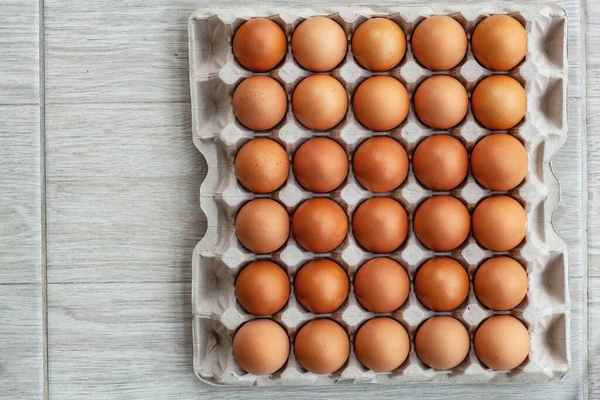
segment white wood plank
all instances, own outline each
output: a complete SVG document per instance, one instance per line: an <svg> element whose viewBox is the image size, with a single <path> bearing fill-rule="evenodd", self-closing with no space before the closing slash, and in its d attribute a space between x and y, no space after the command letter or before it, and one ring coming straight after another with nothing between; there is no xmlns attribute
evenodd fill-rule
<svg viewBox="0 0 600 400"><path fill-rule="evenodd" d="M46 141L48 152L47 172L48 282L92 282L189 281L191 277L190 261L193 248L204 233L206 220L199 207L199 190L207 165L191 142L190 104L173 104L85 105L56 105L48 108L46 116Z"/></svg>
<svg viewBox="0 0 600 400"><path fill-rule="evenodd" d="M600 337L598 333L600 325L600 203L600 129L598 125L600 121L600 34L600 4L592 1L587 1L587 35L586 39L587 71L587 136L588 206L588 263L589 267L588 298L588 355L589 399L600 398Z"/></svg>
<svg viewBox="0 0 600 400"><path fill-rule="evenodd" d="M39 0L3 0L0 4L0 104L39 104Z"/></svg>
<svg viewBox="0 0 600 400"><path fill-rule="evenodd" d="M426 385L386 386L364 385L360 386L275 388L256 389L216 388L200 383L193 374L192 363L190 285L186 283L158 283L128 284L52 284L48 285L49 307L49 368L50 398L55 399L87 398L92 399L114 398L207 399L302 399L361 398L384 399L444 398L451 399L480 398L484 393L487 399L571 399L583 397L582 326L581 306L573 307L574 348L574 360L571 372L559 383L539 385L499 386L482 385L468 386ZM574 290L580 293L581 283L581 279L574 279Z"/></svg>
<svg viewBox="0 0 600 400"><path fill-rule="evenodd" d="M42 317L42 290L39 284L11 285L0 285L0 398L11 399L43 399L43 340Z"/></svg>
<svg viewBox="0 0 600 400"><path fill-rule="evenodd" d="M187 18L196 7L201 5L197 0L169 1L154 0L141 2L131 1L127 2L110 0L87 2L76 2L69 0L47 0L45 16L47 59L46 92L47 102L108 102L189 101L189 91Z"/></svg>
<svg viewBox="0 0 600 400"><path fill-rule="evenodd" d="M600 330L600 277L590 277L589 280L588 292L589 310L588 344L589 364L588 376L589 378L589 399L600 399L600 336L598 333Z"/></svg>
<svg viewBox="0 0 600 400"><path fill-rule="evenodd" d="M589 276L600 277L600 124L600 97L588 97L587 104L588 109L587 122L587 145L588 155L587 159L588 181L588 254Z"/></svg>
<svg viewBox="0 0 600 400"><path fill-rule="evenodd" d="M0 106L0 252L0 283L41 283L41 255L40 148L39 119L39 106L16 105L14 106Z"/></svg>
<svg viewBox="0 0 600 400"><path fill-rule="evenodd" d="M586 3L586 16L587 20L586 33L586 46L587 69L588 77L587 81L588 85L588 97L591 93L589 91L589 85L596 83L591 78L589 80L591 69L600 67L600 53L597 51L600 46L600 24L597 22L600 21L600 6L594 0L588 0Z"/></svg>
<svg viewBox="0 0 600 400"><path fill-rule="evenodd" d="M583 277L585 267L584 255L586 251L583 246L584 240L583 210L584 204L582 163L583 165L582 146L583 101L579 99L568 99L568 125L569 129L566 142L553 158L552 164L553 170L561 183L561 201L553 216L553 222L556 230L569 246L569 276L574 277Z"/></svg>
<svg viewBox="0 0 600 400"><path fill-rule="evenodd" d="M189 101L187 38L187 17L197 8L219 5L239 5L251 3L247 1L178 0L174 1L150 0L142 2L106 0L90 2L75 2L71 0L46 0L45 22L46 32L46 96L48 103L61 102L136 102L159 101ZM577 97L581 95L580 24L580 0L558 0L568 13L569 37L569 95ZM296 0L279 0L280 4L297 4ZM381 0L376 3L399 3L393 0ZM318 0L314 3L326 3L330 0Z"/></svg>

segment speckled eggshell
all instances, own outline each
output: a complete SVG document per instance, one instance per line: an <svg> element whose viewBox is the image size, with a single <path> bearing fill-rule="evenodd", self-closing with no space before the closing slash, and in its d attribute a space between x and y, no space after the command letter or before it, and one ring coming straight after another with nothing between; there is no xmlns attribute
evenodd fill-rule
<svg viewBox="0 0 600 400"><path fill-rule="evenodd" d="M240 123L249 129L258 131L262 131L270 129L277 125L284 117L287 109L287 96L283 88L275 79L265 76L254 75L244 80L238 85L234 91L232 100L233 112Z"/></svg>

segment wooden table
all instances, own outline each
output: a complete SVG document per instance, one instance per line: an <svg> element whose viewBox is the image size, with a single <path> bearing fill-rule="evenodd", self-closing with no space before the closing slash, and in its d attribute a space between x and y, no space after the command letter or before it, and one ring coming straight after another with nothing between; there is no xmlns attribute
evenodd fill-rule
<svg viewBox="0 0 600 400"><path fill-rule="evenodd" d="M559 399L600 398L600 182L600 4L591 0L561 0L569 18L569 138L553 162L563 184L563 202L555 214L556 226L570 246L570 283L572 307L572 369L559 383L527 386L342 386L334 388L214 389L199 382L192 372L190 285L192 249L205 232L206 221L198 206L199 186L207 166L192 144L188 79L187 18L194 9L216 2L205 0L95 0L2 0L0 10L0 397L9 399L62 398L252 399L273 398L432 398L461 399L475 396L488 398ZM241 0L232 4L250 4Z"/></svg>

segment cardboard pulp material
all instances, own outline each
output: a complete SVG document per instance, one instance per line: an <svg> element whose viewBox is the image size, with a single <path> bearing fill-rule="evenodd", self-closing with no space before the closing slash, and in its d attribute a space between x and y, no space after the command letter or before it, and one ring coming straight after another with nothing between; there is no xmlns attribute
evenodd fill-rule
<svg viewBox="0 0 600 400"><path fill-rule="evenodd" d="M567 372L570 363L569 330L568 262L566 245L553 230L552 215L559 202L559 184L550 167L551 158L566 140L566 86L567 82L566 43L566 18L564 10L555 5L485 4L457 4L452 5L380 6L316 6L289 8L282 6L268 6L204 9L194 12L189 20L190 77L193 120L193 141L208 163L208 173L200 188L200 205L207 218L208 228L204 238L195 248L193 256L193 314L194 370L201 380L214 385L331 385L341 383L494 383L539 382L559 379ZM436 371L422 363L413 348L404 364L390 373L375 373L362 367L353 351L343 367L331 375L318 375L308 372L297 363L292 349L286 365L272 376L258 376L242 371L232 356L232 337L241 324L253 318L236 301L234 287L236 275L248 263L258 258L272 259L284 268L292 281L299 268L316 255L303 250L291 237L281 249L271 255L257 257L237 242L234 226L236 211L254 197L270 197L285 205L291 216L298 204L314 195L299 187L291 173L284 187L269 195L254 195L237 183L233 167L236 151L253 137L270 137L282 144L291 158L298 146L312 136L328 136L340 143L351 157L358 144L376 134L361 126L354 117L351 104L344 120L329 132L314 132L304 127L294 118L290 103L284 120L270 131L258 133L246 129L235 120L231 104L233 90L243 79L253 74L242 67L234 58L231 45L233 35L242 22L255 17L268 17L280 25L290 41L294 29L306 18L317 15L329 16L343 27L349 38L360 23L373 16L384 16L397 22L406 33L408 45L406 56L398 66L386 73L400 80L412 96L417 86L433 73L417 64L410 50L410 36L415 26L426 17L440 14L450 15L463 25L469 37L477 23L490 14L509 14L525 25L528 35L528 51L524 61L508 73L524 85L528 98L528 110L523 121L509 131L523 142L529 155L530 169L523 183L508 193L524 205L529 221L526 239L509 254L525 266L529 276L529 291L524 301L510 312L528 327L531 337L531 351L526 361L515 370L508 372L491 371L478 361L472 347L468 356L459 366L447 371ZM411 226L407 240L398 250L388 255L406 267L412 283L417 268L434 255L450 255L467 267L471 280L478 265L495 254L479 246L471 235L458 249L448 253L433 253L418 242ZM471 285L469 297L459 308L449 313L434 313L420 304L412 289L407 302L390 315L406 328L412 340L419 325L434 314L449 314L459 319L467 328L472 339L478 325L494 313L477 301ZM478 140L489 132L476 122L471 112L458 126L447 131L435 131L420 123L412 108L402 125L385 134L401 141L411 158L416 145L427 135L446 133L459 138L470 151ZM317 256L332 258L346 270L351 281L358 267L374 256L357 246L350 228L347 238L334 252ZM359 305L352 290L341 308L324 316L335 320L345 328L351 340L362 323L374 316ZM416 207L428 197L442 193L429 191L417 182L411 169L405 183L387 195L399 201L406 208L411 225ZM373 194L361 188L351 171L341 187L327 195L344 207L350 222L357 205ZM288 331L292 346L295 334L304 323L317 317L298 304L292 291L288 305L271 317ZM344 85L350 99L357 86L373 73L361 68L354 60L349 46L346 59L330 73ZM310 73L296 64L289 48L284 61L268 74L283 85L290 101L294 87ZM464 61L447 73L462 81L470 95L478 81L493 73L478 64L469 49ZM476 204L492 192L477 184L471 174L450 194L462 200L472 212Z"/></svg>

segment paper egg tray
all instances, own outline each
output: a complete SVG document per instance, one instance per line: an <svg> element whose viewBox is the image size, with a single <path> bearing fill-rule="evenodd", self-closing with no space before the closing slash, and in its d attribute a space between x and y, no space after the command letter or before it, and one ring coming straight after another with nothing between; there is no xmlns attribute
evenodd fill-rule
<svg viewBox="0 0 600 400"><path fill-rule="evenodd" d="M309 8L274 6L204 9L196 11L189 20L193 142L207 160L208 173L200 188L200 205L208 220L207 234L194 250L192 295L193 307L194 369L200 380L217 385L328 385L340 383L388 383L433 382L437 383L536 382L559 379L567 372L570 363L568 274L566 245L553 230L552 215L559 201L559 183L551 169L550 160L566 138L566 17L563 9L553 5L462 4L456 5L388 6L314 6ZM235 120L231 104L233 90L244 78L253 74L242 67L234 58L231 45L234 32L246 20L256 17L269 17L283 28L290 43L293 31L305 18L316 15L329 16L342 26L350 39L357 26L369 17L384 16L398 22L407 36L407 52L400 65L385 74L399 79L407 88L411 97L419 84L433 73L416 63L410 47L410 36L415 26L425 17L440 14L450 15L463 25L469 37L477 23L490 14L511 14L527 28L529 49L524 61L508 73L524 85L528 98L528 109L524 120L509 132L522 140L529 155L530 169L523 183L508 193L525 207L529 223L525 240L508 254L525 265L529 276L529 291L523 302L510 313L526 324L531 336L531 350L526 362L511 372L491 371L479 362L472 347L467 358L459 366L447 371L433 370L420 361L411 342L411 351L403 365L390 373L375 373L363 368L352 349L346 364L332 375L319 375L308 372L297 363L293 350L293 337L304 323L315 318L328 317L340 323L346 330L351 340L362 323L376 315L358 305L352 289L344 305L331 314L314 315L299 305L292 291L288 305L271 317L288 331L292 346L288 362L271 376L258 376L244 372L236 363L232 354L232 339L238 327L255 317L244 311L236 301L234 286L238 271L254 259L271 259L285 268L292 282L299 268L314 257L328 257L340 264L347 272L351 282L359 266L376 255L363 251L354 240L351 229L352 214L360 203L374 194L360 188L351 171L341 187L326 196L338 202L348 214L349 226L347 238L333 253L316 255L301 249L292 236L280 250L270 255L258 256L247 251L237 240L234 227L236 212L248 201L257 197L271 197L285 206L291 216L300 202L316 195L300 188L291 172L286 185L270 195L256 195L246 190L237 182L233 167L235 154L243 144L256 137L270 137L283 145L291 158L301 143L314 136L328 136L343 146L351 160L353 152L364 140L377 134L362 127L355 119L350 101L347 115L339 125L327 132L314 132L304 127L294 118L290 102L284 120L270 131L258 133L246 129ZM386 194L402 203L409 216L410 225L407 241L396 251L386 255L401 263L407 270L411 281L411 292L406 303L390 315L406 328L412 340L419 325L434 314L448 314L458 318L467 328L472 339L478 324L494 313L477 301L471 285L469 297L459 308L449 313L434 313L420 304L414 293L412 282L419 266L433 256L450 255L465 265L472 280L476 267L495 254L480 247L471 235L458 249L448 253L434 253L419 243L412 229L412 218L420 203L430 196L449 192L430 192L416 181L411 166L407 179L398 189ZM402 142L411 158L416 145L430 134L447 133L460 139L470 151L479 139L490 132L478 124L471 113L455 128L445 131L435 131L420 123L411 106L409 117L399 126L386 134ZM359 84L373 74L355 63L349 45L346 59L330 73L345 86L349 99ZM266 74L283 84L290 101L295 86L310 73L296 64L288 45L288 53L281 65ZM464 60L448 73L462 82L470 95L477 82L492 73L480 66L472 55L470 48ZM449 193L464 202L472 212L477 203L492 192L478 185L470 173L465 181Z"/></svg>

